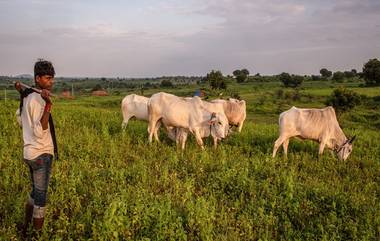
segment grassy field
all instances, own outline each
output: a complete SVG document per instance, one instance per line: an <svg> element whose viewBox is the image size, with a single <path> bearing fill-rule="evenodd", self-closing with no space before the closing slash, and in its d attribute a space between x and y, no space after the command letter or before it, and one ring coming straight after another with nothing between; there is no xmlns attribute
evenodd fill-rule
<svg viewBox="0 0 380 241"><path fill-rule="evenodd" d="M360 88L356 85L348 87L367 97L363 104L339 117L344 132L350 136L357 135L352 156L346 161L340 161L328 152L318 158L318 144L311 142L290 141L288 160L283 159L282 153L275 159L270 158L273 144L278 134L278 114L294 105L300 107L323 107L325 99L334 90L329 83L306 83L305 88L300 91L300 97L294 98L294 90L286 89L282 94L278 83L263 83L259 85L250 83L243 85L230 85L230 93L235 92L247 101L247 120L242 132L233 134L214 150L210 140L206 140L206 148L203 152L197 147L193 138L188 142L186 151L182 152L161 132L162 143L147 144L147 123L132 120L124 133L121 129L120 103L126 92L118 96L100 97L80 97L74 100L56 100L53 108L61 160L55 161L49 191L48 211L42 240L376 240L380 240L380 105L379 100L380 88ZM17 99L0 102L0 240L19 240L15 224L23 220L23 205L30 190L27 168L22 161L22 141L21 130L17 125L14 114L18 104ZM166 91L182 95L192 94L194 88L170 89ZM152 89L143 93L149 95L160 90Z"/></svg>

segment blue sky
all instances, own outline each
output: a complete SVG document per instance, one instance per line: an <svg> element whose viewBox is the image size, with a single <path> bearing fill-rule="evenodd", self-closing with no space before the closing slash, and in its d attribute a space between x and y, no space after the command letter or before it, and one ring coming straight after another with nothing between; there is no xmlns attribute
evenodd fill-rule
<svg viewBox="0 0 380 241"><path fill-rule="evenodd" d="M380 58L380 0L333 0L329 1L271 0L190 0L186 1L174 0L107 1L41 0L0 0L0 75L15 75L25 73L32 73L33 64L38 57L53 61L58 76L139 77L146 77L168 75L204 75L212 69L220 70L225 74L230 74L234 69L247 68L251 73L274 74L285 72L301 74L317 74L320 68L325 67L334 71L339 70L361 69L364 62L371 58Z"/></svg>

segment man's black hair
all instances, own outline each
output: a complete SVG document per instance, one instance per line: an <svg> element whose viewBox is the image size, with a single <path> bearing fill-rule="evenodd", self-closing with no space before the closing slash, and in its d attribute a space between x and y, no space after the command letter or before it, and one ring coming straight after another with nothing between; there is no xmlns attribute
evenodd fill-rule
<svg viewBox="0 0 380 241"><path fill-rule="evenodd" d="M37 76L50 75L50 76L54 77L55 73L54 67L53 66L51 62L46 60L41 59L37 59L39 60L35 63L34 70L34 77L36 78Z"/></svg>

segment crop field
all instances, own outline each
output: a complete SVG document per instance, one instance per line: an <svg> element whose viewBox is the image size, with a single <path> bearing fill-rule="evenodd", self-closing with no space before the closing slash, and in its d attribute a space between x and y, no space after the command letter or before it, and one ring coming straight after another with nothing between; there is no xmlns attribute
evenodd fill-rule
<svg viewBox="0 0 380 241"><path fill-rule="evenodd" d="M191 136L183 153L161 130L161 143L147 143L147 123L131 119L125 132L121 128L122 117L119 103L128 92L104 97L81 96L73 100L54 100L53 111L61 159L54 162L49 191L47 215L41 240L380 240L380 88L366 88L353 85L347 87L361 94L365 100L362 104L339 116L341 127L347 136L357 135L351 156L345 161L340 161L327 150L318 158L318 144L310 141L290 140L288 159L283 158L282 148L275 159L271 157L273 144L278 136L278 114L292 106L323 108L326 97L332 93L334 85L306 83L298 98L294 98L295 91L291 89L282 89L278 83L263 83L258 85L250 83L242 85L232 85L225 97L235 92L247 101L247 119L241 133L234 133L222 142L217 149L213 149L211 140L206 140L206 148L202 151ZM17 98L0 102L0 240L20 240L15 224L22 221L24 213L23 206L30 191L29 175L28 170L22 160L22 132L15 119L15 112L18 105ZM164 90L178 95L191 95L195 87L184 87ZM148 96L163 89L148 89L144 94Z"/></svg>

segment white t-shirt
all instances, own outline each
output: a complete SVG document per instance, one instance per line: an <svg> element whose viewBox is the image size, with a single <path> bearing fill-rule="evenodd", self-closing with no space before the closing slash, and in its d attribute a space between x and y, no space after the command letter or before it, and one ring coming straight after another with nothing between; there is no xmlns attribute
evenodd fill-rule
<svg viewBox="0 0 380 241"><path fill-rule="evenodd" d="M36 93L30 93L27 97L23 99L23 106L21 116L22 129L23 133L24 147L23 151L24 153L24 158L30 160L34 159L40 155L46 153L54 155L54 148L52 138L50 132L50 126L48 126L48 129L44 130L43 129L40 121L44 111L45 103L40 94Z"/></svg>

